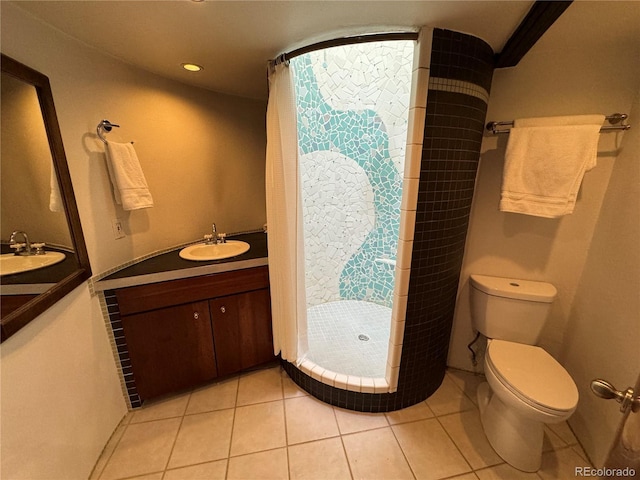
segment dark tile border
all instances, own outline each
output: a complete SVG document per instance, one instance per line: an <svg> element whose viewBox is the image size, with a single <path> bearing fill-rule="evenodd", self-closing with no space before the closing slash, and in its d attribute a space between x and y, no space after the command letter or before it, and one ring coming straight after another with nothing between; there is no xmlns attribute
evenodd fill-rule
<svg viewBox="0 0 640 480"><path fill-rule="evenodd" d="M107 290L103 292L110 323L114 338L117 354L117 359L121 367L125 386L131 407L136 408L141 406L142 402L138 394L134 376L129 356L128 349L121 322L119 308L114 290Z"/></svg>

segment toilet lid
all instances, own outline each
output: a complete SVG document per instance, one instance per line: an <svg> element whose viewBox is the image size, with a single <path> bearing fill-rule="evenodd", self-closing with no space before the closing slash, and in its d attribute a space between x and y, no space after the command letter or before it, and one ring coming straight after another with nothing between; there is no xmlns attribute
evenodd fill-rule
<svg viewBox="0 0 640 480"><path fill-rule="evenodd" d="M576 407L578 400L578 393L575 383L568 373L553 357L540 347L499 340L492 340L487 349L487 358L492 369L504 384L517 395L528 403L541 406L547 409L558 411L570 411Z"/></svg>

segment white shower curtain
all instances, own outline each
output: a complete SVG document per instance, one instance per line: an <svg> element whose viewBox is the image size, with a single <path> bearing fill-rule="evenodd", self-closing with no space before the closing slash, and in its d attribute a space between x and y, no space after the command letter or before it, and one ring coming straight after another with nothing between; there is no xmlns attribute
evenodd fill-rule
<svg viewBox="0 0 640 480"><path fill-rule="evenodd" d="M269 97L267 111L266 186L266 202L268 233L269 268L274 346L274 353L295 364L302 360L307 349L306 305L304 275L304 243L300 176L299 171L295 97L292 72L287 62L269 66Z"/></svg>

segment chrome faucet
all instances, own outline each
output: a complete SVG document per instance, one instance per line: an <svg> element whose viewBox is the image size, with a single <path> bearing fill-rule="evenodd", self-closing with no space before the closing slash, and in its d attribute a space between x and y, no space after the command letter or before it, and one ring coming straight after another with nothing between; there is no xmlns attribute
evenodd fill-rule
<svg viewBox="0 0 640 480"><path fill-rule="evenodd" d="M213 223L212 226L212 234L208 234L204 236L205 242L205 244L209 245L213 245L219 243L219 236L217 233L217 228L215 223Z"/></svg>
<svg viewBox="0 0 640 480"><path fill-rule="evenodd" d="M205 235L205 243L208 244L217 244L226 243L226 234L222 233L218 234L217 232L217 228L215 223L213 223L212 226L212 234L210 235Z"/></svg>
<svg viewBox="0 0 640 480"><path fill-rule="evenodd" d="M32 255L31 246L26 232L22 231L15 231L11 234L10 241L10 248L15 249L15 255L21 255L23 256L28 255ZM24 242L16 242L16 235L22 235ZM26 251L23 251L23 248L26 248Z"/></svg>

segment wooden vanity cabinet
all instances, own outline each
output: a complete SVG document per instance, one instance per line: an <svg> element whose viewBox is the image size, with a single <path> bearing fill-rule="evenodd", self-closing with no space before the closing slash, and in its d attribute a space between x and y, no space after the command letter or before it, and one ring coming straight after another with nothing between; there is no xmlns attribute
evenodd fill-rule
<svg viewBox="0 0 640 480"><path fill-rule="evenodd" d="M130 359L133 367L137 389L141 399L150 398L205 382L217 377L217 372L208 302L203 301L155 310L122 317L122 323L129 350Z"/></svg>
<svg viewBox="0 0 640 480"><path fill-rule="evenodd" d="M138 393L143 400L203 383L216 377L233 373L273 360L271 316L267 266L125 288L116 290L122 324Z"/></svg>
<svg viewBox="0 0 640 480"><path fill-rule="evenodd" d="M218 375L225 375L249 368L269 361L274 358L273 349L269 291L265 289L218 298L209 302L213 328L213 335L217 357Z"/></svg>

